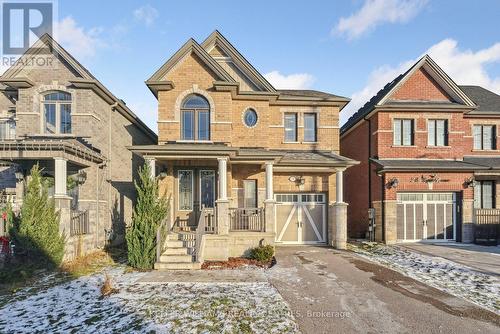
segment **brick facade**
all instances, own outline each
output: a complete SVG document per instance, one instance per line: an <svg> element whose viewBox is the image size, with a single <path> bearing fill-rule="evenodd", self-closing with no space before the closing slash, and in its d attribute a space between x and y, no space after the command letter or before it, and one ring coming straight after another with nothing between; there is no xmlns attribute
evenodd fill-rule
<svg viewBox="0 0 500 334"><path fill-rule="evenodd" d="M498 156L499 149L487 150L474 150L473 145L473 125L482 124L494 125L498 130L500 126L500 118L479 116L469 113L475 107L467 107L451 97L446 88L437 83L426 67L425 61L423 66L412 72L388 95L388 90L380 92L374 99L380 101L385 98L386 104L381 102L356 123L348 125L341 135L341 154L361 162L345 172L345 196L350 205L348 211L348 220L349 236L358 238L367 236L368 227L368 208L376 208L376 239L391 242L396 242L396 205L398 192L453 192L461 202L457 204L461 210L456 222L462 226L462 235L456 238L470 241L474 192L467 181L475 177L475 170L459 171L438 169L394 171L380 171L381 167L368 159L387 160L420 160L423 164L428 160L451 160L462 161L464 156L491 157ZM394 135L393 131L395 119L413 119L413 146L399 146L394 144ZM447 120L448 127L447 136L448 142L446 146L428 146L428 120ZM418 180L433 174L441 181L429 185ZM398 179L397 187L388 187L387 183L392 179ZM385 235L382 234L382 215L385 216ZM498 149L500 139L496 136L494 140Z"/></svg>

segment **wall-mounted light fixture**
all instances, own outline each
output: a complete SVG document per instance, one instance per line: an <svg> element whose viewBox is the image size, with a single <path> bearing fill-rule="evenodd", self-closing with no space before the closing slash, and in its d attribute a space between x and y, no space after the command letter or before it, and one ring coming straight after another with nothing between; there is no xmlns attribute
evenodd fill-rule
<svg viewBox="0 0 500 334"><path fill-rule="evenodd" d="M22 168L20 167L18 167L15 172L15 177L17 182L20 182L24 180L24 172Z"/></svg>
<svg viewBox="0 0 500 334"><path fill-rule="evenodd" d="M87 178L87 173L83 170L81 170L77 173L76 178L76 182L80 185L84 184L86 182Z"/></svg>
<svg viewBox="0 0 500 334"><path fill-rule="evenodd" d="M297 187L298 186L301 186L305 184L305 179L301 176L291 176L287 179L291 182L295 183Z"/></svg>
<svg viewBox="0 0 500 334"><path fill-rule="evenodd" d="M386 184L387 189L396 188L397 188L399 184L399 180L396 178L391 178Z"/></svg>
<svg viewBox="0 0 500 334"><path fill-rule="evenodd" d="M475 180L473 176L470 177L465 179L464 183L463 184L465 188L473 188L475 185Z"/></svg>
<svg viewBox="0 0 500 334"><path fill-rule="evenodd" d="M162 180L166 178L168 174L167 172L167 168L165 167L163 167L157 177L158 177L158 179Z"/></svg>

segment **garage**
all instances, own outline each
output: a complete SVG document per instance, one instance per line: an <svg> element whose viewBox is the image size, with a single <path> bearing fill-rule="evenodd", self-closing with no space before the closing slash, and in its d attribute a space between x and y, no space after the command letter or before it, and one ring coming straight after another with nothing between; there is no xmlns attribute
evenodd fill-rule
<svg viewBox="0 0 500 334"><path fill-rule="evenodd" d="M453 241L456 237L456 193L397 193L397 237L398 241Z"/></svg>
<svg viewBox="0 0 500 334"><path fill-rule="evenodd" d="M326 201L325 194L317 193L291 193L287 194L275 194L276 203L276 242L284 244L322 244L326 243Z"/></svg>

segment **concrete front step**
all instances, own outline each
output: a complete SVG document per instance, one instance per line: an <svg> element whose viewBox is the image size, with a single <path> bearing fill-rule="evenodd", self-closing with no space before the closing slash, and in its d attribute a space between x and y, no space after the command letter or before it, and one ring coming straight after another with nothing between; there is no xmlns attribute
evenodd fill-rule
<svg viewBox="0 0 500 334"><path fill-rule="evenodd" d="M165 243L165 247L168 248L179 248L184 247L183 241L179 240L169 240L167 239Z"/></svg>
<svg viewBox="0 0 500 334"><path fill-rule="evenodd" d="M194 270L201 269L201 263L197 262L182 262L178 263L156 262L154 266L154 269L159 270Z"/></svg>
<svg viewBox="0 0 500 334"><path fill-rule="evenodd" d="M193 258L191 255L186 255L161 255L160 258L160 262L171 263L191 262L192 262Z"/></svg>
<svg viewBox="0 0 500 334"><path fill-rule="evenodd" d="M169 247L171 248L166 248L162 255L187 255L187 248L183 247Z"/></svg>
<svg viewBox="0 0 500 334"><path fill-rule="evenodd" d="M179 234L177 233L171 233L167 235L166 240L170 240L174 241L179 240Z"/></svg>

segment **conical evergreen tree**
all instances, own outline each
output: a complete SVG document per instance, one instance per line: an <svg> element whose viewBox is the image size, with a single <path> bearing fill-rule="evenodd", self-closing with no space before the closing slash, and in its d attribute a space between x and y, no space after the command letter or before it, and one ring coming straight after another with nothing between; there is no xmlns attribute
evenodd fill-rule
<svg viewBox="0 0 500 334"><path fill-rule="evenodd" d="M47 189L42 183L41 173L38 165L34 165L30 172L30 178L28 182L19 217L15 221L13 228L13 234L15 239L20 247L27 252L31 259L35 258L46 265L59 266L62 260L64 251L64 237L60 234L59 229L60 222L59 215L55 208L55 204L53 200L49 198Z"/></svg>
<svg viewBox="0 0 500 334"><path fill-rule="evenodd" d="M128 261L130 266L140 269L152 269L156 258L156 232L158 227L162 221L167 216L169 208L168 209L167 201L164 196L159 197L159 187L156 179L151 178L151 169L148 164L144 164L139 170L139 182L135 182L137 194L137 202L134 209L131 226L127 229L126 236L128 255Z"/></svg>

